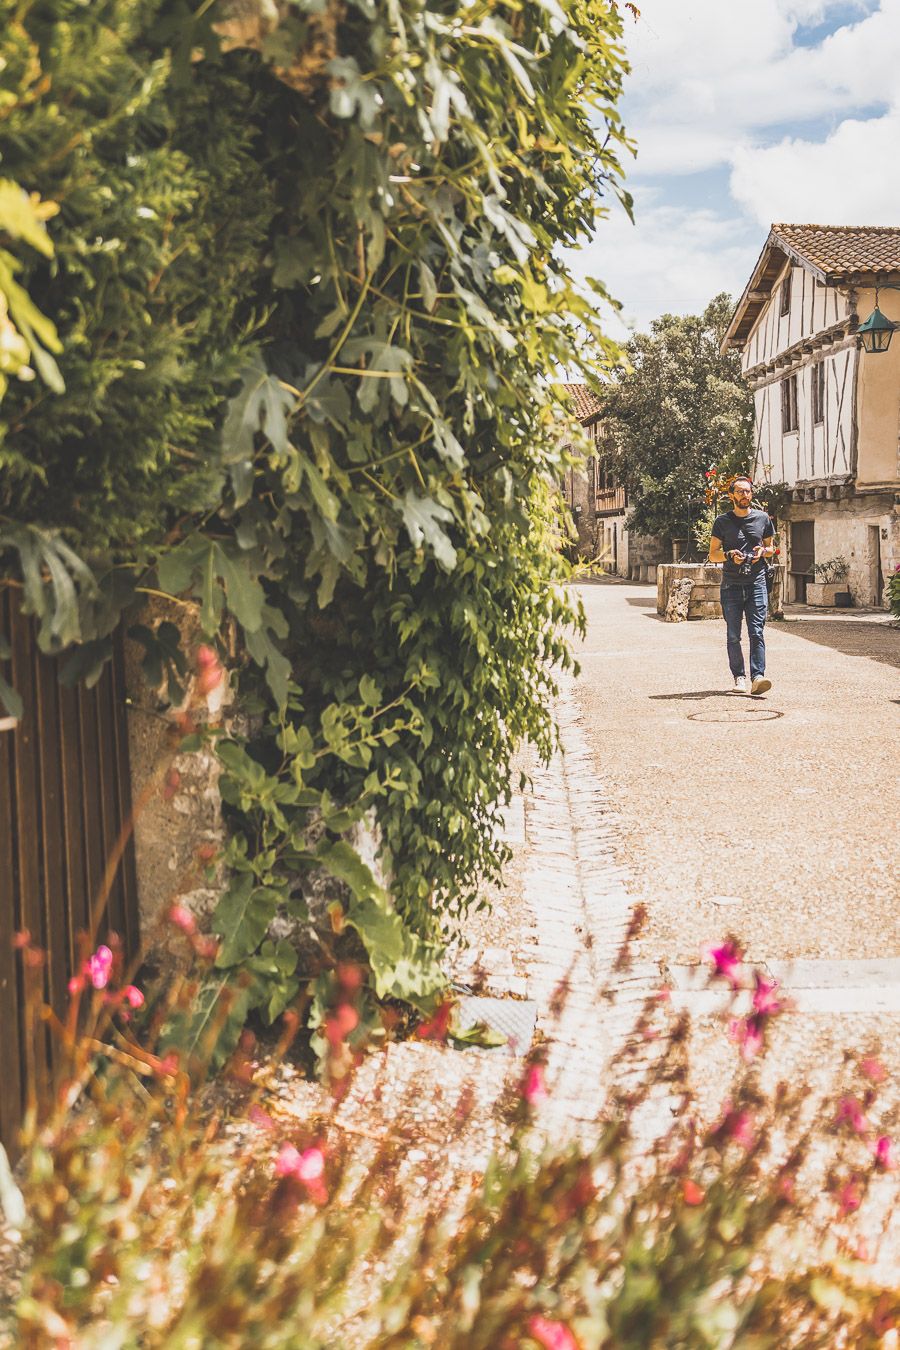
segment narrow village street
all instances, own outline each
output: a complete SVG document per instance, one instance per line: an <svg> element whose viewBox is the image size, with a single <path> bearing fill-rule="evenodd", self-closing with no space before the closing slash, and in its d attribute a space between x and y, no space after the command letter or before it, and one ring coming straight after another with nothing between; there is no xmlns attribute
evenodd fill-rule
<svg viewBox="0 0 900 1350"><path fill-rule="evenodd" d="M692 1074L699 1101L715 1111L736 1060L720 1015L724 997L710 990L702 948L733 933L750 961L779 981L794 1010L779 1022L765 1076L807 1080L821 1095L837 1090L845 1054L883 1053L893 1081L884 1098L884 1122L893 1128L900 1066L900 892L890 853L899 809L896 752L900 694L900 633L877 615L797 617L767 626L771 694L758 700L731 695L721 621L666 624L656 614L655 589L603 580L579 587L588 622L579 678L564 681L557 709L563 750L547 768L532 766L532 788L510 811L508 837L517 855L488 927L493 945L469 954L494 993L523 992L535 1005L539 1039L546 1040L548 1096L538 1115L549 1140L587 1133L618 1082L609 1062L628 1040L642 1002L661 986L671 987L673 1007L690 1011L694 1020ZM614 968L634 907L646 905L647 921L625 970ZM554 993L565 979L570 983L562 1011L554 1006ZM633 1058L638 1072L650 1048Z"/></svg>

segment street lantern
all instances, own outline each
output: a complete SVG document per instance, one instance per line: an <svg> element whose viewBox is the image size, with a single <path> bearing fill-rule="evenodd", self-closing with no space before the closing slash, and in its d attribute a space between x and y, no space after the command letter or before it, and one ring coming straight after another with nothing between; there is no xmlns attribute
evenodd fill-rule
<svg viewBox="0 0 900 1350"><path fill-rule="evenodd" d="M876 294L876 307L866 320L857 327L857 335L866 351L870 353L882 353L888 350L894 330L900 326L885 316L878 307Z"/></svg>

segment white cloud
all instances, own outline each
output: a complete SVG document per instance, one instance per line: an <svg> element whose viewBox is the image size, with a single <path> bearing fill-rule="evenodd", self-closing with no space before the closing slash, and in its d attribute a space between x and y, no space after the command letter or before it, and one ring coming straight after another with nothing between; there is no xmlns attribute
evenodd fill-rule
<svg viewBox="0 0 900 1350"><path fill-rule="evenodd" d="M623 109L626 125L639 142L638 159L627 169L637 222L633 227L619 210L600 227L590 247L568 258L576 275L597 275L623 303L625 323L643 328L662 312L698 312L719 290L738 295L748 279L772 221L900 224L900 176L895 172L900 126L900 0L860 0L851 10L846 0L641 0L642 21L625 28L633 68ZM796 45L797 25L829 21L843 25L815 45ZM606 326L615 337L628 336L624 323L612 318ZM696 182L683 183L682 175L719 170Z"/></svg>
<svg viewBox="0 0 900 1350"><path fill-rule="evenodd" d="M735 149L753 143L763 129L794 121L835 118L881 104L900 103L900 0L882 0L877 10L864 3L859 6L857 23L846 24L813 48L792 45L798 22L826 17L835 5L829 0L742 0L725 4L720 0L648 0L642 7L642 18L629 33L628 49L633 68L626 101L626 121L638 142L641 172L682 173L729 163Z"/></svg>
<svg viewBox="0 0 900 1350"><path fill-rule="evenodd" d="M611 317L605 326L610 335L622 341L631 328L646 329L651 319L665 312L699 313L716 293L740 289L759 252L759 241L747 241L746 224L736 217L726 218L708 209L690 210L654 201L653 194L638 191L636 195L636 225L630 222L623 211L617 211L601 227L595 239L583 250L567 254L567 261L577 277L596 276L623 305L621 317Z"/></svg>
<svg viewBox="0 0 900 1350"><path fill-rule="evenodd" d="M900 224L900 176L896 173L897 151L900 144L900 108L884 116L863 121L846 120L821 144L792 138L770 147L740 149L734 154L731 187L732 197L765 228L774 221L806 223L895 225Z"/></svg>

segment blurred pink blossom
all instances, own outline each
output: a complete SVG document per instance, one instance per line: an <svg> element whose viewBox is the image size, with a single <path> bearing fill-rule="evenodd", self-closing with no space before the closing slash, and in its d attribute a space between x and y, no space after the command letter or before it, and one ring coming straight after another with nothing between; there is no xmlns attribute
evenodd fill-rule
<svg viewBox="0 0 900 1350"><path fill-rule="evenodd" d="M313 1147L300 1152L293 1144L283 1144L275 1161L275 1171L277 1176L286 1176L291 1175L308 1184L318 1182L324 1173L325 1161L321 1148Z"/></svg>
<svg viewBox="0 0 900 1350"><path fill-rule="evenodd" d="M527 1103L532 1106L548 1098L548 1093L544 1077L544 1067L540 1064L532 1064L527 1071L522 1086L522 1096Z"/></svg>
<svg viewBox="0 0 900 1350"><path fill-rule="evenodd" d="M726 941L718 946L709 946L703 949L701 954L706 959L712 961L714 966L713 977L722 977L728 980L734 989L740 986L739 972L742 960L742 956L736 944L730 941Z"/></svg>
<svg viewBox="0 0 900 1350"><path fill-rule="evenodd" d="M262 1109L258 1104L254 1103L249 1108L247 1114L247 1119L260 1128L268 1130L275 1128L275 1123L271 1116Z"/></svg>
<svg viewBox="0 0 900 1350"><path fill-rule="evenodd" d="M745 1111L729 1112L726 1121L728 1132L733 1140L746 1149L752 1148L755 1138L751 1113Z"/></svg>
<svg viewBox="0 0 900 1350"><path fill-rule="evenodd" d="M578 1344L573 1334L564 1323L550 1320L539 1314L535 1314L528 1320L528 1334L546 1350L578 1350Z"/></svg>
<svg viewBox="0 0 900 1350"><path fill-rule="evenodd" d="M894 1151L893 1141L887 1136L880 1136L874 1144L873 1149L876 1164L885 1171L892 1171L896 1169L898 1164Z"/></svg>
<svg viewBox="0 0 900 1350"><path fill-rule="evenodd" d="M838 1201L841 1215L845 1215L858 1209L862 1200L861 1190L855 1178L851 1178L844 1185L838 1193Z"/></svg>
<svg viewBox="0 0 900 1350"><path fill-rule="evenodd" d="M874 1083L879 1083L885 1080L886 1074L886 1069L880 1060L874 1056L866 1056L861 1060L860 1065L861 1072Z"/></svg>
<svg viewBox="0 0 900 1350"><path fill-rule="evenodd" d="M837 1123L847 1122L857 1134L866 1134L869 1129L869 1121L860 1103L854 1097L843 1097L839 1104L837 1116Z"/></svg>
<svg viewBox="0 0 900 1350"><path fill-rule="evenodd" d="M189 908L179 903L171 905L168 916L172 924L188 935L192 935L196 930L196 918Z"/></svg>
<svg viewBox="0 0 900 1350"><path fill-rule="evenodd" d="M113 954L109 947L101 945L85 964L85 973L96 990L104 989L108 983L113 961Z"/></svg>
<svg viewBox="0 0 900 1350"><path fill-rule="evenodd" d="M742 1059L749 1064L760 1052L763 1047L764 1041L763 1031L757 1019L751 1016L746 1019L737 1018L730 1021L728 1031L729 1037L739 1045Z"/></svg>
<svg viewBox="0 0 900 1350"><path fill-rule="evenodd" d="M142 1007L145 1001L143 993L138 988L133 985L127 985L123 991L123 996L132 1009L136 1009Z"/></svg>
<svg viewBox="0 0 900 1350"><path fill-rule="evenodd" d="M754 1012L759 1016L768 1016L776 1014L783 1009L783 1005L776 995L780 983L776 980L768 980L757 971L754 976L756 985L753 995L753 1004Z"/></svg>

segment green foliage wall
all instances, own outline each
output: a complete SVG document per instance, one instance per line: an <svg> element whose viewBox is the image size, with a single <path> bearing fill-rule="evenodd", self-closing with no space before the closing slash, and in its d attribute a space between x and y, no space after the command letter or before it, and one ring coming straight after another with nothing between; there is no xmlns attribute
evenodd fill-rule
<svg viewBox="0 0 900 1350"><path fill-rule="evenodd" d="M425 948L504 860L493 833L514 747L525 736L550 750L553 666L571 661L563 632L578 619L557 583L564 576L549 530L564 413L549 375L562 365L593 381L616 354L554 252L589 236L604 212L603 193L619 190L621 18L605 0L447 6L400 0L284 5L276 19L236 26L226 6L49 0L23 8L6 5L0 170L61 209L50 225L53 261L21 247L22 281L59 332L62 392L12 381L4 403L0 535L10 576L20 568L48 650L77 644L73 672L92 676L117 615L149 589L194 605L210 638L236 635L245 703L263 714L263 729L249 749L224 747L225 791L239 827L228 857L237 876L220 915L225 969L252 956L278 904L300 913L303 870L323 864L349 884L357 908L350 918L372 952L390 927L395 971L423 965ZM396 912L339 838L369 808L380 823ZM379 992L423 991L422 979L410 974Z"/></svg>

